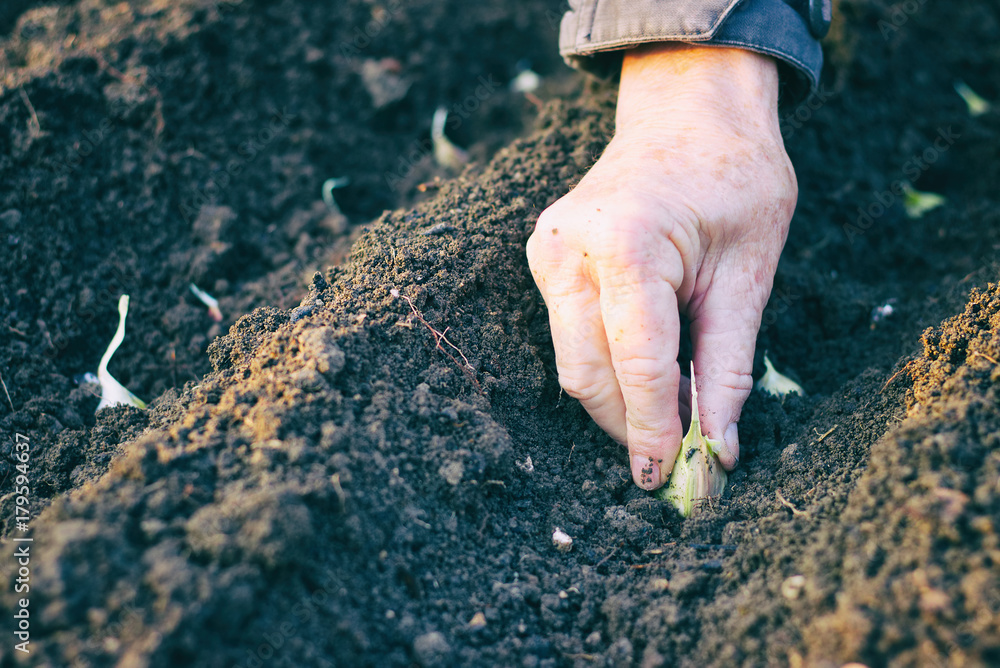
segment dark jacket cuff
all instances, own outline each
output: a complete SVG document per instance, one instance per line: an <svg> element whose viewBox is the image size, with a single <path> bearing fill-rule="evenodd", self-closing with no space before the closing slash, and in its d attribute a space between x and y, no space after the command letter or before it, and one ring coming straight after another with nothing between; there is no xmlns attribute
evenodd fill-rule
<svg viewBox="0 0 1000 668"><path fill-rule="evenodd" d="M818 41L811 32L807 19L784 0L570 0L570 9L563 17L560 30L560 53L570 65L601 77L611 77L620 71L621 51L640 44L664 41L679 41L712 46L742 48L775 57L782 65L783 96L787 101L800 99L817 87L822 63L822 51Z"/></svg>

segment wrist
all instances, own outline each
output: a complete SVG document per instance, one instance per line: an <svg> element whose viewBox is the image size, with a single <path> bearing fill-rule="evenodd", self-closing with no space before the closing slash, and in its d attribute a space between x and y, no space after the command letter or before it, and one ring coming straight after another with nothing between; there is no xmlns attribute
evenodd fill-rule
<svg viewBox="0 0 1000 668"><path fill-rule="evenodd" d="M736 128L758 127L778 132L778 76L776 62L770 57L742 49L704 46L670 42L639 46L624 53L616 118L617 132L626 132L633 129L667 128L680 129L678 125L690 125L692 120L702 123L715 123Z"/></svg>

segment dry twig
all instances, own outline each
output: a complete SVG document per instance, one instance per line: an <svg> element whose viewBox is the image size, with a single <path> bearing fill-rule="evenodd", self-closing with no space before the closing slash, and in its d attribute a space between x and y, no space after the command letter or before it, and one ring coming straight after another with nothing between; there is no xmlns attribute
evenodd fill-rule
<svg viewBox="0 0 1000 668"><path fill-rule="evenodd" d="M815 442L816 444L821 443L824 439L835 431L839 426L839 424L835 424L832 428L822 434L821 435L814 427L813 432L818 436L817 440Z"/></svg>
<svg viewBox="0 0 1000 668"><path fill-rule="evenodd" d="M991 362L995 365L1000 365L1000 364L997 360L990 356L979 352L974 352L970 355L973 357L980 357L987 360Z"/></svg>
<svg viewBox="0 0 1000 668"><path fill-rule="evenodd" d="M616 546L604 557L593 567L595 571L603 565L609 560L618 552L619 546Z"/></svg>

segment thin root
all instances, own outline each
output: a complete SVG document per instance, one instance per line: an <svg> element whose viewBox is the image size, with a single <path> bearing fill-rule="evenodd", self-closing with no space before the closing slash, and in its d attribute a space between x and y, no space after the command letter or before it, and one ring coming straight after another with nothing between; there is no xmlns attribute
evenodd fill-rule
<svg viewBox="0 0 1000 668"><path fill-rule="evenodd" d="M475 376L475 370L464 354L460 349L447 339L446 333L450 328L446 327L444 331L439 331L427 322L408 296L399 294L398 290L393 290L393 295L402 297L410 307L413 314L421 323L427 327L434 337L436 342L436 348L442 352L457 366L466 374L473 383L478 391L482 394L483 390ZM442 346L442 342L446 343L448 346L458 353L464 363L460 363L451 353Z"/></svg>
<svg viewBox="0 0 1000 668"><path fill-rule="evenodd" d="M332 474L331 479L331 483L338 500L340 511L343 514L346 510L346 494L340 482L340 472Z"/></svg>
<svg viewBox="0 0 1000 668"><path fill-rule="evenodd" d="M531 103L540 111L544 108L544 102L539 97L534 94L530 92L524 92L525 98Z"/></svg>
<svg viewBox="0 0 1000 668"><path fill-rule="evenodd" d="M880 390L879 393L880 394L902 373L907 370L914 361L915 360L910 360L907 364L892 375L886 382Z"/></svg>
<svg viewBox="0 0 1000 668"><path fill-rule="evenodd" d="M39 120L36 112L27 94L22 85L18 87L21 98L28 110L31 117L30 129L32 137L37 137L41 135L41 129Z"/></svg>
<svg viewBox="0 0 1000 668"><path fill-rule="evenodd" d="M163 96L154 84L142 82L132 75L122 72L112 65L99 53L95 51L90 54L96 61L101 69L120 81L142 88L147 89L154 99L154 106L153 117L155 121L155 128L154 141L158 141L165 128L165 122L163 114Z"/></svg>
<svg viewBox="0 0 1000 668"><path fill-rule="evenodd" d="M809 512L801 510L797 508L782 495L780 489L776 489L776 495L779 502L786 507L791 510L794 516L809 517Z"/></svg>
<svg viewBox="0 0 1000 668"><path fill-rule="evenodd" d="M6 385L2 378L2 374L0 374L0 385L2 385L5 394L8 402L10 406L12 413L16 412L10 396Z"/></svg>

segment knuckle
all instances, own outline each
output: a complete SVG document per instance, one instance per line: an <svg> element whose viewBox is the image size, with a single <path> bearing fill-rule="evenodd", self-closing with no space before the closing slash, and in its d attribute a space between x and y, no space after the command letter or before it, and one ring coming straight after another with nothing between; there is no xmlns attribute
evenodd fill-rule
<svg viewBox="0 0 1000 668"><path fill-rule="evenodd" d="M736 393L745 394L750 392L753 387L753 379L751 373L735 372L726 370L718 373L713 383L715 387ZM711 380L711 375L707 377Z"/></svg>
<svg viewBox="0 0 1000 668"><path fill-rule="evenodd" d="M784 220L790 220L797 204L798 192L798 185L793 165L787 155L783 152L777 159L775 167L771 172L774 176L768 194L768 198L773 204L777 216Z"/></svg>
<svg viewBox="0 0 1000 668"><path fill-rule="evenodd" d="M753 388L753 380L751 372L752 360L738 355L730 354L710 359L707 363L699 364L696 371L699 391L705 390L710 393L718 389L725 389L741 393L748 392Z"/></svg>
<svg viewBox="0 0 1000 668"><path fill-rule="evenodd" d="M672 418L665 413L651 413L626 410L626 423L628 427L628 444L630 451L636 454L648 454L654 456L661 456L664 449L670 449L673 443L679 444L681 427L679 419L676 415Z"/></svg>
<svg viewBox="0 0 1000 668"><path fill-rule="evenodd" d="M623 390L639 389L645 391L657 388L663 385L667 379L663 363L658 359L639 357L629 357L618 360L615 366L615 374Z"/></svg>
<svg viewBox="0 0 1000 668"><path fill-rule="evenodd" d="M554 205L543 211L539 217L535 227L526 244L526 254L530 266L535 267L547 260L557 258L563 254L564 248L563 235L559 234L559 225L558 220L562 219L558 214L553 212Z"/></svg>
<svg viewBox="0 0 1000 668"><path fill-rule="evenodd" d="M595 261L602 286L631 293L636 291L643 285L665 281L673 286L679 285L683 274L683 254L674 233L669 229L661 230L662 234L654 234L644 229L634 232L619 228L595 235L593 245L597 248Z"/></svg>
<svg viewBox="0 0 1000 668"><path fill-rule="evenodd" d="M564 391L571 397L585 404L599 400L607 391L607 384L595 378L585 376L574 370L565 370L561 369L559 373L559 382Z"/></svg>

